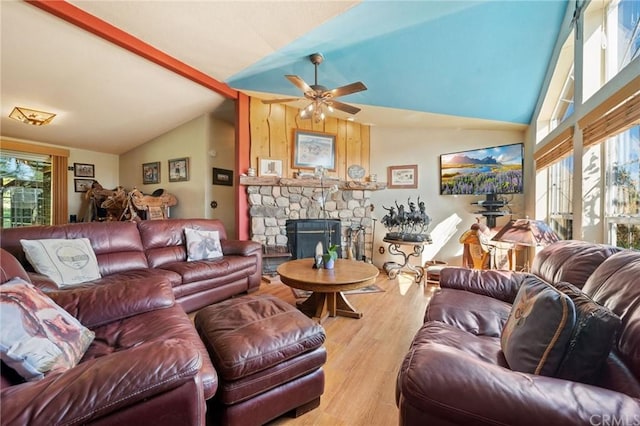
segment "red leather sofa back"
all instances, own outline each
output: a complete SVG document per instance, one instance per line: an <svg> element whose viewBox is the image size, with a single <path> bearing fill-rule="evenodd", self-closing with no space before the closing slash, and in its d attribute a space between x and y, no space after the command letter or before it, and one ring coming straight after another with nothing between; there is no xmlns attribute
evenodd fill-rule
<svg viewBox="0 0 640 426"><path fill-rule="evenodd" d="M57 238L66 239L89 238L99 264L100 273L104 276L134 269L147 269L148 265L136 223L132 222L92 222L51 226L35 226L4 229L0 230L0 242L3 248L7 250L32 272L31 266L25 256L19 239L51 239Z"/></svg>
<svg viewBox="0 0 640 426"><path fill-rule="evenodd" d="M150 268L157 268L167 264L182 261L186 261L187 257L186 248L186 241L184 232L184 228L191 228L209 231L218 231L220 240L226 240L227 236L223 223L216 219L170 219L172 220L154 221L143 221L138 223L139 234L147 256L147 260Z"/></svg>

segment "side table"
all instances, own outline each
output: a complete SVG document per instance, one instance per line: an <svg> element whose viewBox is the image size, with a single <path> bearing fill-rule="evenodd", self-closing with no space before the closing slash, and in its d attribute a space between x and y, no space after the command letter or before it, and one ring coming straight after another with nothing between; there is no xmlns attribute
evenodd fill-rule
<svg viewBox="0 0 640 426"><path fill-rule="evenodd" d="M389 244L388 250L390 254L402 256L402 263L392 262L387 262L384 266L385 271L391 279L394 279L400 271L405 270L415 274L415 282L420 283L424 276L424 269L421 265L421 256L425 245L430 243L428 241L416 242L400 240L393 240L385 238L382 240ZM410 262L411 257L417 257L420 261L418 266L414 266ZM402 250L403 245L405 247L409 247L409 250Z"/></svg>

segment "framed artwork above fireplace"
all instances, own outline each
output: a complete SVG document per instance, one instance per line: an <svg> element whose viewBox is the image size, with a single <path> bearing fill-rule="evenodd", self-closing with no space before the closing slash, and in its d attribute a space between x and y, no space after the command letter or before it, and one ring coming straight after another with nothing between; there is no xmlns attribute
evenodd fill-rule
<svg viewBox="0 0 640 426"><path fill-rule="evenodd" d="M330 171L335 171L336 157L336 136L331 134L308 131L295 130L294 136L293 167L298 168L314 168L321 166Z"/></svg>

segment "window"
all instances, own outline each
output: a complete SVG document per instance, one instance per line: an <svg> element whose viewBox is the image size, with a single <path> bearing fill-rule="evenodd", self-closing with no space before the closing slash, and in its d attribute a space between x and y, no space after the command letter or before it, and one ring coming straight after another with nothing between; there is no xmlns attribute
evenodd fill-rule
<svg viewBox="0 0 640 426"><path fill-rule="evenodd" d="M584 39L583 43L584 55L583 74L584 72L583 91L585 101L589 98L605 84L613 78L634 59L638 56L640 47L640 3L636 0L604 0L590 2L584 13Z"/></svg>
<svg viewBox="0 0 640 426"><path fill-rule="evenodd" d="M2 185L2 221L0 225L5 226L5 218L8 218L6 223L9 227L14 217L15 226L35 225L41 223L60 224L67 223L68 204L67 169L69 150L49 146L26 143L6 139L2 139L1 144L0 155L3 159L0 168L0 178ZM11 213L12 204L22 210ZM5 190L5 186L15 188ZM17 174L12 178L11 173ZM35 203L36 207L31 206Z"/></svg>
<svg viewBox="0 0 640 426"><path fill-rule="evenodd" d="M2 196L2 203L0 207L2 218L2 228L9 228L33 225L40 225L51 224L51 163L50 156L24 153L3 151L0 155L0 185Z"/></svg>
<svg viewBox="0 0 640 426"><path fill-rule="evenodd" d="M605 141L606 185L606 220L609 243L620 247L640 249L640 126L636 126Z"/></svg>
<svg viewBox="0 0 640 426"><path fill-rule="evenodd" d="M572 205L573 191L573 156L569 156L547 167L548 197L549 204L548 213L550 225L561 239L571 239L573 236L572 230L573 220Z"/></svg>

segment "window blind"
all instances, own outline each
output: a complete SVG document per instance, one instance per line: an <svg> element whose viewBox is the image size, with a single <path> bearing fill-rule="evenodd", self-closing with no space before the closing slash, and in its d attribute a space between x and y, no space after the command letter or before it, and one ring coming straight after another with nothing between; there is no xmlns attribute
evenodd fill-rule
<svg viewBox="0 0 640 426"><path fill-rule="evenodd" d="M535 163L537 172L564 158L571 154L573 150L573 126L570 126L559 134L534 154Z"/></svg>

